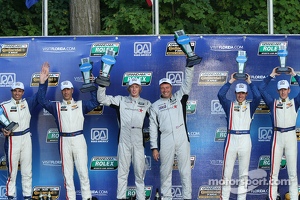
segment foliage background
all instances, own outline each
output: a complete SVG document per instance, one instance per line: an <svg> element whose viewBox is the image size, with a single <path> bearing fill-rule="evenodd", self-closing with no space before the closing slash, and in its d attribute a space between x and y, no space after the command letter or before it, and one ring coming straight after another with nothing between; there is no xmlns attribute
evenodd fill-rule
<svg viewBox="0 0 300 200"><path fill-rule="evenodd" d="M242 1L230 0L159 0L159 8L160 34L173 34L174 30L184 29L186 33L193 34L268 34L268 24L267 1L255 0L246 0ZM148 6L144 0L100 0L100 7L101 31L96 35L134 35L153 34L152 13L152 8ZM42 0L28 9L25 5L25 0L18 0L14 1L4 0L0 0L0 36L29 36L42 35ZM300 5L299 0L284 0L278 1L274 0L274 34L298 34L300 27ZM70 35L70 6L73 0L48 0L48 34L53 36L58 35ZM89 1L81 1L82 4L87 3L92 3ZM88 12L84 10L80 12Z"/></svg>

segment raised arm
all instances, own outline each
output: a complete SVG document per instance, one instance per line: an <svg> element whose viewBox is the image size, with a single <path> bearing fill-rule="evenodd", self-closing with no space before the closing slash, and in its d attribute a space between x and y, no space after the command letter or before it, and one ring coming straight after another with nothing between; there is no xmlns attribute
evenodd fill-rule
<svg viewBox="0 0 300 200"><path fill-rule="evenodd" d="M226 113L227 114L228 114L231 102L229 99L227 99L226 95L232 84L232 83L236 81L236 78L235 80L234 75L236 73L231 74L230 80L221 87L217 95L221 105L222 105L223 108ZM228 110L226 109L227 107L228 109Z"/></svg>
<svg viewBox="0 0 300 200"><path fill-rule="evenodd" d="M83 113L85 113L85 114L89 112L95 108L99 105L99 102L97 100L97 92L95 91L91 91L90 94L91 94L91 98L90 100L86 100L82 101L83 103Z"/></svg>
<svg viewBox="0 0 300 200"><path fill-rule="evenodd" d="M194 74L194 67L186 67L185 70L185 77L183 83L180 88L174 95L174 96L178 96L176 97L180 98L184 95L186 95L190 93L192 87L192 83Z"/></svg>
<svg viewBox="0 0 300 200"><path fill-rule="evenodd" d="M260 92L262 97L265 102L269 107L272 106L274 99L266 90L267 87L270 81L276 76L281 75L277 73L276 74L276 69L279 67L275 67L272 71L270 75L263 79L263 82L259 85L258 90L259 88L259 92Z"/></svg>
<svg viewBox="0 0 300 200"><path fill-rule="evenodd" d="M294 77L298 83L299 88L300 86L300 79L299 75L296 74L293 68L289 67L290 71L289 75L290 74L291 76L295 76ZM298 94L294 99L295 101L295 107L296 111L297 111L300 105L300 90Z"/></svg>
<svg viewBox="0 0 300 200"><path fill-rule="evenodd" d="M55 104L50 101L47 98L46 100L46 95L48 84L49 72L50 66L48 62L44 62L42 66L42 68L40 74L40 78L38 91L37 96L39 104L48 111L52 114L54 114L55 110Z"/></svg>
<svg viewBox="0 0 300 200"><path fill-rule="evenodd" d="M26 98L26 100L28 104L30 112L31 113L32 113L35 107L39 104L38 99L39 94L37 91L32 97ZM44 62L41 68L40 77L40 83L42 79L43 83L48 79L49 73L49 64L48 62Z"/></svg>

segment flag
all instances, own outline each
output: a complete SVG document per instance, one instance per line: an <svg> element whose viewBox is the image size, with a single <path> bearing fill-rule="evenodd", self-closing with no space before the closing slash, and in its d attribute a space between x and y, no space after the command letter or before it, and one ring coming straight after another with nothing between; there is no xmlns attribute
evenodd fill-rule
<svg viewBox="0 0 300 200"><path fill-rule="evenodd" d="M153 0L146 0L147 3L149 7L151 7L153 3Z"/></svg>
<svg viewBox="0 0 300 200"><path fill-rule="evenodd" d="M37 3L39 0L26 0L26 5L28 9L33 5Z"/></svg>

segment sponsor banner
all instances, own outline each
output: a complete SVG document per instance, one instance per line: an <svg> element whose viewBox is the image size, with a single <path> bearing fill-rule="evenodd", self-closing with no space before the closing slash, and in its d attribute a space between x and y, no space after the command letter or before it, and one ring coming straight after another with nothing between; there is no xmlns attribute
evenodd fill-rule
<svg viewBox="0 0 300 200"><path fill-rule="evenodd" d="M262 155L259 157L258 168L261 169L270 170L271 163L270 159L270 155ZM285 169L287 164L286 162L286 158L285 155L283 155L281 161L280 165L280 169Z"/></svg>
<svg viewBox="0 0 300 200"><path fill-rule="evenodd" d="M136 186L128 186L126 192L126 199L128 199L135 198L136 196ZM152 186L145 186L145 198L146 200L150 200L151 198L152 190Z"/></svg>
<svg viewBox="0 0 300 200"><path fill-rule="evenodd" d="M198 199L215 200L221 199L220 198L221 190L221 186L213 186L207 185L203 185L199 187L198 192Z"/></svg>
<svg viewBox="0 0 300 200"><path fill-rule="evenodd" d="M205 86L220 86L224 85L227 81L228 76L228 72L220 71L202 71L204 72L200 72L198 81L198 85Z"/></svg>
<svg viewBox="0 0 300 200"><path fill-rule="evenodd" d="M278 52L280 46L282 45L287 46L288 44L288 42L286 41L261 41L258 48L258 55L261 56L267 56L265 55L272 56L277 56L277 52Z"/></svg>
<svg viewBox="0 0 300 200"><path fill-rule="evenodd" d="M255 112L255 114L269 114L270 112L270 110L264 101L261 99L260 103Z"/></svg>
<svg viewBox="0 0 300 200"><path fill-rule="evenodd" d="M220 114L218 115L223 114L221 115L225 114L225 112L222 106L219 101L220 100L211 100L211 114Z"/></svg>
<svg viewBox="0 0 300 200"><path fill-rule="evenodd" d="M26 57L28 52L29 44L24 43L22 44L2 44L0 50L0 58L3 57Z"/></svg>
<svg viewBox="0 0 300 200"><path fill-rule="evenodd" d="M60 186L36 186L33 188L32 199L59 199L60 195Z"/></svg>
<svg viewBox="0 0 300 200"><path fill-rule="evenodd" d="M62 161L60 160L43 160L42 163L43 166L56 167L61 167L62 163Z"/></svg>
<svg viewBox="0 0 300 200"><path fill-rule="evenodd" d="M183 82L184 78L184 72L182 71L168 71L166 74L166 78L169 78L171 80L172 84L172 86L181 86Z"/></svg>
<svg viewBox="0 0 300 200"><path fill-rule="evenodd" d="M58 143L59 137L59 132L57 128L52 128L48 129L46 137L46 143Z"/></svg>
<svg viewBox="0 0 300 200"><path fill-rule="evenodd" d="M197 105L197 101L195 100L188 100L187 103L186 108L187 114L195 114L196 112Z"/></svg>
<svg viewBox="0 0 300 200"><path fill-rule="evenodd" d="M196 158L196 156L195 155L191 155L190 157L191 163L191 169L194 169ZM173 170L178 170L178 162L177 157L175 154L173 166Z"/></svg>
<svg viewBox="0 0 300 200"><path fill-rule="evenodd" d="M300 128L298 127L296 127L296 128L297 141L300 141Z"/></svg>
<svg viewBox="0 0 300 200"><path fill-rule="evenodd" d="M183 197L182 186L180 185L172 185L171 191L172 193L172 199L175 200L179 200L183 199Z"/></svg>
<svg viewBox="0 0 300 200"><path fill-rule="evenodd" d="M259 127L258 132L258 141L261 142L270 142L272 137L273 131L272 127Z"/></svg>
<svg viewBox="0 0 300 200"><path fill-rule="evenodd" d="M6 189L6 185L0 185L0 200L7 200L6 192L7 190Z"/></svg>
<svg viewBox="0 0 300 200"><path fill-rule="evenodd" d="M149 36L102 36L30 37L0 37L0 103L11 99L12 94L10 88L13 82L20 81L24 83L25 89L24 98L29 98L37 92L39 81L39 72L43 62L48 61L51 66L49 85L46 96L50 100L54 102L62 100L62 94L59 87L61 80L71 80L74 86L73 97L75 101L82 100L89 100L92 96L79 92L84 80L79 69L79 60L89 57L93 63L92 73L98 75L102 57L108 49L115 51L117 56L116 69L111 71L111 90L109 95L128 95L128 91L124 89L132 77L139 78L143 85L142 97L153 103L160 98L159 80L163 77L167 77L173 82L173 95L179 90L185 79L185 55L175 41L173 35ZM191 166L194 174L203 174L203 176L192 176L192 199L203 198L219 198L218 185L214 188L199 188L207 185L208 178L220 177L223 163L223 143L226 137L226 118L225 113L217 97L220 87L228 81L232 73L236 71L236 59L237 51L246 51L248 56L246 71L250 74L252 83L259 86L265 77L269 75L274 67L279 65L277 51L280 45L288 45L288 63L300 76L300 68L296 67L300 61L300 57L296 55L300 50L300 35L201 35L195 34L190 36L192 50L204 59L194 70L193 86L186 106L187 116L187 128L191 143ZM117 119L115 109L107 106L100 105L84 115L84 136L87 144L89 176L93 195L99 199L112 199L116 197L118 163L117 162L119 127L125 124ZM30 131L32 136L33 170L33 185L41 185L47 192L47 187L60 186L60 192L65 196L64 183L61 172L61 162L59 157L58 134L56 122L49 112L37 105L32 111ZM251 124L252 145L256 148L251 154L249 169L269 170L270 143L272 134L269 108L261 101ZM159 174L160 162L154 161L150 147L149 118L146 116L143 128L143 133L146 168L145 183L156 189L160 187ZM276 86L277 81L283 79L290 80L291 86L290 98L297 97L299 90L299 85L291 75L282 74L271 81L266 90L274 97L278 97ZM5 186L7 179L7 171L4 147L0 152L0 200L4 197L5 190L1 186ZM248 192L247 200L265 199L265 186L262 185ZM174 199L181 198L180 174L174 171L172 193ZM74 172L74 182L77 189L77 196L80 200L80 181ZM229 90L227 96L229 100L235 100L234 85ZM128 178L128 185L134 185L134 173L131 169ZM297 118L296 129L297 139L300 140L299 118ZM0 144L5 147L6 138L0 132ZM21 188L21 176L17 176L16 188ZM159 105L161 112L168 112L164 103ZM280 189L283 193L288 190L288 185L282 185ZM283 157L281 165L281 170L288 164ZM288 179L287 173L282 173L279 178ZM22 190L17 189L17 197L22 197ZM196 164L196 158L201 159L201 166ZM174 159L174 170L178 168L176 159ZM156 192L152 190L150 195L152 199ZM254 96L249 91L249 100ZM238 160L233 167L238 168Z"/></svg>
<svg viewBox="0 0 300 200"><path fill-rule="evenodd" d="M200 137L200 132L196 131L190 131L188 132L189 138L194 137Z"/></svg>
<svg viewBox="0 0 300 200"><path fill-rule="evenodd" d="M299 83L297 82L295 77L293 76L291 76L290 85L293 86L299 86ZM295 73L299 76L300 76L300 72L299 71L295 71Z"/></svg>
<svg viewBox="0 0 300 200"><path fill-rule="evenodd" d="M225 141L225 139L227 135L227 128L225 127L220 127L216 129L214 141L217 142L221 142Z"/></svg>
<svg viewBox="0 0 300 200"><path fill-rule="evenodd" d="M173 42L168 42L168 43L166 47L166 51L165 55L168 56L186 56L184 52L182 51L180 47L177 43L172 41ZM196 42L194 41L190 41L190 45L192 50L194 51L195 50Z"/></svg>
<svg viewBox="0 0 300 200"><path fill-rule="evenodd" d="M152 77L152 72L126 72L123 76L122 84L123 86L127 86L128 85L130 80L133 78L135 78L140 79L141 83L143 86L147 86L150 85Z"/></svg>
<svg viewBox="0 0 300 200"><path fill-rule="evenodd" d="M92 128L91 131L91 142L94 143L107 143L109 142L109 138L108 129L106 128Z"/></svg>
<svg viewBox="0 0 300 200"><path fill-rule="evenodd" d="M116 56L119 54L120 48L120 43L118 42L95 42L97 43L93 43L90 50L90 56L102 56L106 53L107 49L113 50L114 51Z"/></svg>
<svg viewBox="0 0 300 200"><path fill-rule="evenodd" d="M48 85L50 87L56 87L58 85L60 77L60 73L58 72L49 72ZM40 76L40 72L37 72L33 74L32 73L31 82L30 86L33 87L37 87L39 86Z"/></svg>
<svg viewBox="0 0 300 200"><path fill-rule="evenodd" d="M134 45L134 56L151 56L152 54L152 47L151 42L135 42Z"/></svg>
<svg viewBox="0 0 300 200"><path fill-rule="evenodd" d="M0 87L11 87L12 83L16 82L16 73L0 73Z"/></svg>
<svg viewBox="0 0 300 200"><path fill-rule="evenodd" d="M116 170L118 167L117 157L109 157L93 156L90 163L90 169L93 170Z"/></svg>

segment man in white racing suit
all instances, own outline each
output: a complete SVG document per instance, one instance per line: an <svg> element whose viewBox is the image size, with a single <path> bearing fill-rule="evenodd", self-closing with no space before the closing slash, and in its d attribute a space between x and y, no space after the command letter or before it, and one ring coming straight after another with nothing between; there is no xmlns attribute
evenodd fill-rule
<svg viewBox="0 0 300 200"><path fill-rule="evenodd" d="M5 140L4 147L5 145L6 163L8 171L8 177L6 185L6 194L9 199L14 199L16 196L16 179L20 160L21 173L22 191L24 199L31 199L32 191L32 142L31 138L30 125L31 115L34 109L38 104L37 93L31 97L27 98L22 98L24 93L24 84L21 82L14 82L11 87L12 98L9 100L1 103L2 114L4 114L10 122L18 123L18 127L13 130L6 130L4 125L2 123L2 131L5 136Z"/></svg>
<svg viewBox="0 0 300 200"><path fill-rule="evenodd" d="M157 162L160 158L161 163L160 168L161 193L164 200L172 200L172 195L171 191L172 185L172 173L175 154L177 156L179 173L180 173L183 195L183 199L192 199L191 169L190 150L190 144L186 124L186 104L190 90L191 90L194 71L194 66L185 68L185 78L183 83L179 90L176 93L172 94L172 84L170 79L164 78L159 81L161 96L162 97L150 106L150 147L152 150L153 157ZM160 137L160 148L158 145L158 137ZM158 128L161 133L158 135Z"/></svg>
<svg viewBox="0 0 300 200"><path fill-rule="evenodd" d="M7 130L5 126L1 123L3 134L6 136L4 145L5 147L6 160L6 164L8 169L8 177L6 185L6 194L9 199L14 199L16 196L16 179L18 171L19 163L20 162L22 180L22 191L24 199L31 199L32 191L32 145L30 127L31 114L33 113L34 109L38 104L38 98L39 94L38 92L31 97L27 98L22 98L24 94L24 84L21 82L14 82L11 87L12 98L8 101L1 103L1 109L3 113L11 123L12 122L19 124L15 128L11 130ZM46 75L42 70L40 74L40 79L45 79Z"/></svg>
<svg viewBox="0 0 300 200"><path fill-rule="evenodd" d="M247 85L243 83L236 84L235 93L236 100L234 101L229 100L226 96L231 86L236 80L234 77L235 73L232 73L230 80L221 87L218 93L218 98L226 114L227 126L227 134L224 145L223 160L222 185L220 199L225 200L229 200L232 182L231 179L236 159L238 157L239 169L239 181L237 199L240 200L246 200L248 176L252 144L250 134L250 126L256 109L260 103L261 97L258 89L251 81L250 76L248 73L246 80L251 90L253 98L251 102L246 100L248 93Z"/></svg>
<svg viewBox="0 0 300 200"><path fill-rule="evenodd" d="M277 90L279 94L279 99L274 98L265 90L271 80L276 76L281 75L275 71L279 67L275 67L272 71L270 75L265 78L262 83L259 87L263 99L268 106L270 110L270 115L272 119L273 133L272 138L271 161L270 177L269 188L269 200L275 200L277 196L278 182L278 178L281 160L284 153L286 157L287 166L287 170L289 178L289 192L291 200L298 200L298 189L297 166L297 137L295 128L299 105L300 105L300 93L293 99L289 99L290 87L288 80L282 80L278 81L277 86ZM294 76L297 82L300 83L300 77L295 73L293 68L289 67L290 70L289 75Z"/></svg>
<svg viewBox="0 0 300 200"><path fill-rule="evenodd" d="M139 200L144 200L145 198L144 172L145 164L144 142L143 137L143 133L142 131L145 117L148 112L151 105L150 101L141 98L140 95L142 88L140 79L136 78L130 79L128 88L129 96L117 96L105 95L106 87L99 86L98 89L97 96L98 102L116 109L119 123L119 132L118 151L117 155L118 161L118 176L117 199L126 199L126 194L129 170L131 162L132 162L134 170L136 189L136 198Z"/></svg>
<svg viewBox="0 0 300 200"><path fill-rule="evenodd" d="M89 100L75 101L72 96L74 89L73 84L69 81L65 81L61 82L61 91L63 98L62 102L54 102L50 101L45 98L48 84L48 80L40 80L39 89L40 96L38 98L39 103L54 116L56 124L57 124L60 137L59 138L60 155L62 163L62 170L63 172L66 190L66 199L71 200L76 200L76 194L73 177L74 173L74 163L79 176L82 199L84 200L93 199L90 188L90 183L88 175L87 160L88 160L87 153L87 145L85 140L83 127L84 123L84 115L92 110L99 105L96 95L96 91L90 92L92 98ZM49 74L49 63L44 63L45 69L47 74Z"/></svg>

